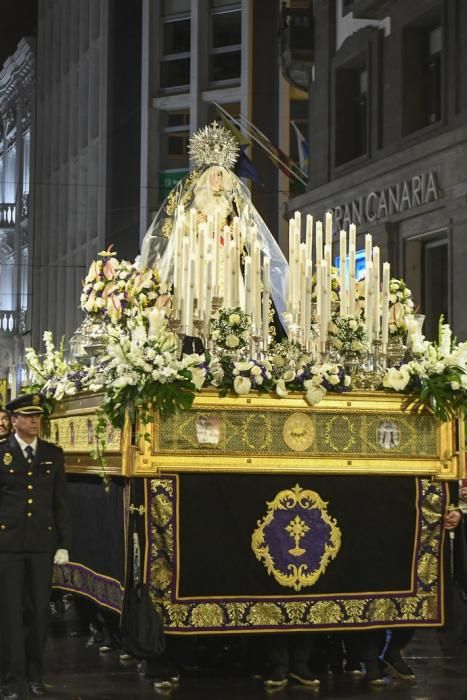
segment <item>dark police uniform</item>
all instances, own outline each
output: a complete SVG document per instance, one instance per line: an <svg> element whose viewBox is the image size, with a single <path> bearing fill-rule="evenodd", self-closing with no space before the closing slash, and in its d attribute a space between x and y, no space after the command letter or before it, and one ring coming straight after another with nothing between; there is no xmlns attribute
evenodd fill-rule
<svg viewBox="0 0 467 700"><path fill-rule="evenodd" d="M50 443L38 438L34 457L28 461L14 434L0 445L0 661L4 688L16 690L25 680L41 683L43 651L47 629L54 552L58 549L70 549L70 532L63 453L61 449ZM14 411L15 403L22 400L22 396L7 407ZM31 397L25 397L22 404L31 402ZM20 410L16 412L26 414L35 412Z"/></svg>

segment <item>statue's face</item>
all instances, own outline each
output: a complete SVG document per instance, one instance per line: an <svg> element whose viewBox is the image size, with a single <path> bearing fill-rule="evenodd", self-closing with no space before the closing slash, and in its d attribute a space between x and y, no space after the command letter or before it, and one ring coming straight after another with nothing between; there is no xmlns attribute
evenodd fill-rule
<svg viewBox="0 0 467 700"><path fill-rule="evenodd" d="M224 190L223 171L220 169L213 169L209 176L209 182L212 189L217 192Z"/></svg>

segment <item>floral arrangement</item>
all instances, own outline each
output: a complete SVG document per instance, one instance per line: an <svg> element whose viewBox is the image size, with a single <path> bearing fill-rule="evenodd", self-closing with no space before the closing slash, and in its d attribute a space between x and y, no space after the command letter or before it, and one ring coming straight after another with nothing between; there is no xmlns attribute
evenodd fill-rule
<svg viewBox="0 0 467 700"><path fill-rule="evenodd" d="M420 340L419 353L416 358L397 367L392 367L388 369L383 379L383 387L397 391L416 394L417 398L415 403L429 406L440 420L445 421L455 417L460 408L467 409L467 342L456 344L452 342L452 334L448 324L443 324L441 318L440 323L438 343Z"/></svg>
<svg viewBox="0 0 467 700"><path fill-rule="evenodd" d="M389 285L389 335L393 337L401 336L405 336L408 330L407 319L414 314L414 304L411 291L407 286L403 279L391 278Z"/></svg>
<svg viewBox="0 0 467 700"><path fill-rule="evenodd" d="M110 248L99 253L99 259L92 262L84 282L80 300L81 308L92 317L115 323L124 323L135 319L144 309L154 306L160 294L164 292L161 286L158 273L153 269L139 269L137 265L124 260L118 260Z"/></svg>
<svg viewBox="0 0 467 700"><path fill-rule="evenodd" d="M248 344L250 339L251 319L250 315L245 313L239 306L234 308L223 308L218 310L215 314L211 322L211 336L217 347L224 351L229 352L244 349Z"/></svg>
<svg viewBox="0 0 467 700"><path fill-rule="evenodd" d="M167 320L161 319L157 327L154 325L149 334L142 322L131 330L111 327L109 331L109 342L106 355L89 378L89 391L104 391L103 408L113 425L120 428L123 424L127 410L133 420L138 410L143 417L148 415L148 411L154 406L162 416L170 414L177 410L190 408L194 398L195 391L203 386L206 376L204 357L194 354L178 359L177 337L169 330Z"/></svg>
<svg viewBox="0 0 467 700"><path fill-rule="evenodd" d="M292 342L287 339L271 344L268 351L268 360L271 365L271 370L274 380L282 379L285 373L289 378L292 370L295 376L295 369L308 363L311 362L311 355L305 352L300 344ZM291 381L288 377L285 381Z"/></svg>
<svg viewBox="0 0 467 700"><path fill-rule="evenodd" d="M271 371L272 367L269 361L246 360L244 361L232 361L229 357L224 357L219 359L217 368L215 360L211 369L213 372L213 385L217 387L221 396L225 396L230 390L239 395L246 395L252 390L257 390L261 392L270 392L274 389L274 384Z"/></svg>
<svg viewBox="0 0 467 700"><path fill-rule="evenodd" d="M331 344L335 349L344 354L353 353L359 353L363 351L366 345L367 336L365 325L359 316L341 316L335 315L329 325L329 335Z"/></svg>

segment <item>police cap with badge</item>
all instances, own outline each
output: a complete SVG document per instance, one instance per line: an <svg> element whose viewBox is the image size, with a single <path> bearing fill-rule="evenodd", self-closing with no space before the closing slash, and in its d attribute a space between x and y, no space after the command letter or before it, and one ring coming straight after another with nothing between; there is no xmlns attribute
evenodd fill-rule
<svg viewBox="0 0 467 700"><path fill-rule="evenodd" d="M30 394L26 394L18 396L7 404L6 403L6 408L12 416L19 415L29 416L32 415L42 415L44 412L44 397L38 393L34 393Z"/></svg>

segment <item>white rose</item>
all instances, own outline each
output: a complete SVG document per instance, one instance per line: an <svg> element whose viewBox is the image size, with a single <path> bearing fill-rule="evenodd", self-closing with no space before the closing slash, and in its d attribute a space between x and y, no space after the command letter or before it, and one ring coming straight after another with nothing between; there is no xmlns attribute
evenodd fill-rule
<svg viewBox="0 0 467 700"><path fill-rule="evenodd" d="M264 380L262 376L255 376L255 381L257 385L261 385L262 384Z"/></svg>
<svg viewBox="0 0 467 700"><path fill-rule="evenodd" d="M213 340L217 340L218 339L220 334L219 330L213 330L211 334L211 336Z"/></svg>
<svg viewBox="0 0 467 700"><path fill-rule="evenodd" d="M259 375L261 375L262 370L261 369L258 365L254 365L251 369L250 374L256 377Z"/></svg>
<svg viewBox="0 0 467 700"><path fill-rule="evenodd" d="M355 331L358 327L358 323L353 319L349 321L349 328L353 331Z"/></svg>
<svg viewBox="0 0 467 700"><path fill-rule="evenodd" d="M363 349L363 345L360 341L354 340L351 343L351 349L354 351L360 351Z"/></svg>
<svg viewBox="0 0 467 700"><path fill-rule="evenodd" d="M237 394L241 395L245 395L249 393L251 388L251 381L248 377L238 376L234 380L234 390Z"/></svg>
<svg viewBox="0 0 467 700"><path fill-rule="evenodd" d="M280 355L274 355L271 359L273 365L278 368L283 367L285 363L285 359Z"/></svg>
<svg viewBox="0 0 467 700"><path fill-rule="evenodd" d="M229 315L229 323L234 326L239 324L241 319L240 318L239 314L233 313Z"/></svg>
<svg viewBox="0 0 467 700"><path fill-rule="evenodd" d="M277 395L281 398L283 398L287 397L289 392L288 391L285 385L285 383L284 379L279 379L276 384L276 391Z"/></svg>
<svg viewBox="0 0 467 700"><path fill-rule="evenodd" d="M330 374L332 375L328 375L328 380L331 385L335 385L339 384L339 377L335 374Z"/></svg>
<svg viewBox="0 0 467 700"><path fill-rule="evenodd" d="M323 399L326 394L326 390L322 386L319 386L308 389L306 393L305 398L310 405L314 405L318 403Z"/></svg>
<svg viewBox="0 0 467 700"><path fill-rule="evenodd" d="M451 384L451 389L454 391L458 391L461 387L460 383L456 381L451 381L450 386Z"/></svg>
<svg viewBox="0 0 467 700"><path fill-rule="evenodd" d="M228 334L225 340L225 346L232 349L237 347L240 343L239 337L233 334Z"/></svg>

